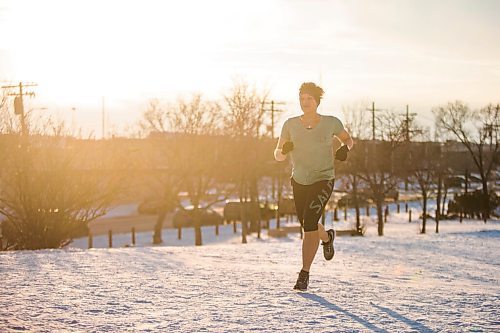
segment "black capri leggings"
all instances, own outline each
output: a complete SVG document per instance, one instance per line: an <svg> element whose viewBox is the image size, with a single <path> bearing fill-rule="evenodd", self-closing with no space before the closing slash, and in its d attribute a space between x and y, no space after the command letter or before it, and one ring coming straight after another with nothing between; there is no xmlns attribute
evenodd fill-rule
<svg viewBox="0 0 500 333"><path fill-rule="evenodd" d="M303 185L298 183L291 177L292 190L293 189L294 200L298 218L305 232L314 231L318 230L317 224L332 193L335 179L319 181L310 185Z"/></svg>

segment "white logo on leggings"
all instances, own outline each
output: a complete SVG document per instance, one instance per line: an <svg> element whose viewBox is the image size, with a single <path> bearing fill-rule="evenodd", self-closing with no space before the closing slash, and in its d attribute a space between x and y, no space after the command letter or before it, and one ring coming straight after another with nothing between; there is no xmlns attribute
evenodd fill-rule
<svg viewBox="0 0 500 333"><path fill-rule="evenodd" d="M309 208L312 209L316 209L316 214L319 214L324 206L324 204L328 201L329 197L330 196L328 191L324 189L323 188L322 193L318 194L318 198L317 196L318 201L314 200L310 203ZM327 185L330 190L332 190L334 185L334 179L327 181Z"/></svg>

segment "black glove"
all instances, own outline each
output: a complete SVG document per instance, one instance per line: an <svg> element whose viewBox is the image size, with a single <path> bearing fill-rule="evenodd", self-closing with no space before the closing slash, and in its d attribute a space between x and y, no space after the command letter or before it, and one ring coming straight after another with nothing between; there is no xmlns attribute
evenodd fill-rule
<svg viewBox="0 0 500 333"><path fill-rule="evenodd" d="M289 152L293 150L294 147L293 142L287 142L283 145L281 153L284 155L285 155Z"/></svg>
<svg viewBox="0 0 500 333"><path fill-rule="evenodd" d="M347 158L347 154L349 151L349 147L348 149L347 145L343 145L338 149L337 150L335 154L335 159L342 161L345 161Z"/></svg>

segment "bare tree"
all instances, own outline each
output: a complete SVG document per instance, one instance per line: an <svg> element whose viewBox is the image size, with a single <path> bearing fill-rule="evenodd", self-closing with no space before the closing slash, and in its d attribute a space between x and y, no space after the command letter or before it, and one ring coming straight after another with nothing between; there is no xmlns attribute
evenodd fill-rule
<svg viewBox="0 0 500 333"><path fill-rule="evenodd" d="M265 110L262 106L267 97L267 93L259 95L255 88L251 88L246 81L235 81L231 89L228 94L223 97L228 107L224 121L225 129L224 127L225 133L234 137L256 137L259 129L263 122L263 118Z"/></svg>
<svg viewBox="0 0 500 333"><path fill-rule="evenodd" d="M163 108L158 99L153 99L149 101L148 109L143 114L137 125L138 131L138 136L150 136L146 139L151 143L148 146L151 150L146 152L142 159L144 166L156 169L161 167L164 172L160 175L156 174L150 177L150 188L154 193L158 207L158 215L153 234L153 244L159 244L163 243L162 236L163 225L168 212L173 210L180 205L178 201L178 193L180 189L180 176L179 163L174 162L178 154L179 145L171 144L176 140L168 135L171 130L171 115L175 106L169 105ZM158 161L155 156L160 156Z"/></svg>
<svg viewBox="0 0 500 333"><path fill-rule="evenodd" d="M174 211L176 207L180 206L178 195L182 182L181 176L182 174L181 165L177 160L185 146L179 145L175 137L164 133L164 135L157 135L144 139L147 143L147 149L142 152L141 165L143 169L156 170L148 179L148 189L154 194L149 196L149 198L154 197L153 203L158 210L158 215L154 229L153 238L153 244L160 244L163 242L162 238L163 224L168 213Z"/></svg>
<svg viewBox="0 0 500 333"><path fill-rule="evenodd" d="M193 94L189 100L179 98L175 104L169 104L165 107L160 104L159 100L152 100L147 111L143 115L140 125L144 132L155 133L159 134L155 144L162 149L162 154L166 171L162 177L157 177L155 181L161 181L163 190L161 192L165 200L165 204L159 215L155 230L154 243L161 242L161 229L167 210L174 207L167 202L178 202L177 194L181 188L187 190L193 209L193 218L195 229L195 245L202 245L201 222L201 214L200 209L206 208L215 202L208 203L205 208L201 206L208 190L215 185L214 174L219 156L218 152L221 148L221 143L217 144L219 140L215 137L219 132L218 122L221 116L221 109L218 103L212 101L204 100L200 94ZM182 205L177 204L181 210Z"/></svg>
<svg viewBox="0 0 500 333"><path fill-rule="evenodd" d="M166 133L170 131L170 113L169 109L173 106L162 107L158 99L153 99L149 101L148 109L143 113L142 118L138 123L139 128L141 128L141 132L146 134L150 134L155 132L162 133Z"/></svg>
<svg viewBox="0 0 500 333"><path fill-rule="evenodd" d="M381 142L364 142L367 144L362 148L360 144L356 149L364 149L364 153L367 158L366 164L360 166L361 172L360 170L359 176L369 187L371 196L376 206L378 222L378 235L382 237L384 233L383 204L388 193L396 187L396 182L387 162L390 158L391 152L391 147L387 143Z"/></svg>
<svg viewBox="0 0 500 333"><path fill-rule="evenodd" d="M368 106L368 102L359 102L355 104L347 106L343 106L344 119L344 126L354 139L360 142L359 140L368 139L370 136L370 121L366 115L367 114L366 110ZM356 221L356 232L361 235L363 232L363 227L361 227L359 198L360 178L359 174L361 170L359 167L365 163L364 155L354 152L347 161L347 165L340 163L340 167L339 170L344 171L351 189L354 202ZM359 150L358 146L355 150Z"/></svg>
<svg viewBox="0 0 500 333"><path fill-rule="evenodd" d="M3 224L3 235L7 242L6 249L35 249L64 247L74 238L87 234L87 223L104 215L118 195L121 184L121 174L115 170L108 172L95 172L91 169L83 168L81 152L73 151L63 144L65 138L57 136L31 136L27 138L11 137L8 153L0 180L2 187L0 194L0 212L6 218Z"/></svg>
<svg viewBox="0 0 500 333"><path fill-rule="evenodd" d="M230 136L237 145L237 150L234 154L238 172L237 177L238 188L242 221L242 244L247 242L246 236L248 232L247 219L247 215L254 217L254 214L247 214L246 207L250 206L246 204L247 200L253 203L258 203L258 184L260 166L263 164L258 162L264 156L258 156L257 141L260 126L263 124L263 118L265 110L262 106L264 104L267 94L259 95L255 88L250 88L246 82L241 81L235 81L232 88L224 98L228 108L224 120L224 133ZM260 229L260 221L251 221L251 230Z"/></svg>
<svg viewBox="0 0 500 333"><path fill-rule="evenodd" d="M394 152L404 142L405 134L405 123L401 116L391 111L387 111L378 117L379 128L380 136L385 140L372 142L366 142L363 146L356 149L358 154L364 154L365 159L360 168L359 176L363 181L367 183L371 191L371 195L376 205L378 222L378 235L383 236L384 225L383 210L383 204L387 195L395 189L397 185L397 180L395 176Z"/></svg>
<svg viewBox="0 0 500 333"><path fill-rule="evenodd" d="M81 236L87 233L87 223L105 214L118 194L121 187L122 172L116 170L107 172L102 168L100 173L88 165L92 159L85 160L85 154L72 148L68 138L69 132L64 123L44 114L35 114L33 109L25 110L22 125L20 118L12 112L5 95L0 104L0 134L7 134L0 137L3 155L0 179L0 213L4 215L3 234L7 241L6 249L34 249L62 247L70 242L74 236ZM101 160L98 167L111 166L114 160L110 158L107 162ZM126 163L122 160L116 163L122 167Z"/></svg>
<svg viewBox="0 0 500 333"><path fill-rule="evenodd" d="M420 232L425 235L426 231L426 223L428 215L427 212L427 206L429 195L430 195L433 182L434 174L433 170L429 169L423 169L419 168L414 171L413 176L415 182L420 190L422 197L422 228Z"/></svg>
<svg viewBox="0 0 500 333"><path fill-rule="evenodd" d="M5 90L2 90L2 94L0 97L0 134L17 134L20 127L20 121L18 117L14 113L9 106L9 101L8 96Z"/></svg>
<svg viewBox="0 0 500 333"><path fill-rule="evenodd" d="M354 153L349 158L346 163L345 168L339 168L339 170L346 169L342 171L344 171L347 177L349 186L351 190L355 211L356 225L356 231L358 235L363 235L364 229L361 224L360 203L361 196L360 195L361 180L360 175L361 170L360 167L364 161L364 157L360 154ZM362 145L358 146L361 147Z"/></svg>
<svg viewBox="0 0 500 333"><path fill-rule="evenodd" d="M180 99L175 109L170 110L170 124L176 131L180 131L185 134L196 135L215 135L219 133L219 122L221 118L221 106L216 102L207 100L203 100L201 94L194 94L191 99L187 101Z"/></svg>
<svg viewBox="0 0 500 333"><path fill-rule="evenodd" d="M433 188L435 182L442 182L442 174L443 176L442 164L439 146L432 146L430 142L425 142L429 137L429 131L420 126L416 121L415 114L410 114L408 117L403 119L403 132L397 134L403 136L404 143L403 146L404 155L402 160L397 161L402 167L397 170L397 173L400 177L405 179L405 186L407 186L408 178L416 184L422 196L422 206L423 210L422 217L422 226L421 233L425 235L426 229L427 219L429 215L427 211L428 200ZM438 184L438 200L441 201L441 183ZM424 139L424 142L410 142L416 139ZM439 220L438 213L436 213L436 224ZM438 153L434 148L438 147ZM394 159L390 162L394 165ZM441 204L438 203L438 210Z"/></svg>
<svg viewBox="0 0 500 333"><path fill-rule="evenodd" d="M443 106L436 107L433 111L436 117L437 127L447 132L460 141L466 148L479 172L482 184L483 200L483 218L485 223L489 217L490 211L490 205L488 185L488 180L494 167L498 166L497 154L499 146L498 143L498 137L500 126L500 105L489 104L479 110L473 111L464 103L460 101L455 101Z"/></svg>
<svg viewBox="0 0 500 333"><path fill-rule="evenodd" d="M433 186L435 184L436 176L440 173L439 166L435 166L437 160L439 163L440 147L436 146L437 150L432 148L430 143L426 142L424 143L413 143L410 157L412 166L411 170L412 174L412 179L420 191L422 196L422 206L423 210L422 215L422 228L420 232L425 235L426 231L426 224L428 215L427 210L427 205L429 197L432 192ZM436 217L436 223L438 223L438 217Z"/></svg>
<svg viewBox="0 0 500 333"><path fill-rule="evenodd" d="M215 173L220 166L222 157L220 152L223 145L223 139L217 136L219 129L218 125L221 114L221 108L219 104L215 102L203 100L199 94L194 94L190 101L179 100L176 108L172 109L169 114L170 126L174 132L184 135L183 148L183 152L179 155L178 160L183 171L181 175L183 180L183 184L188 192L193 209L193 220L195 228L195 245L202 245L201 222L201 216L202 202L210 189L216 186ZM218 198L209 203L206 203L204 209L214 204Z"/></svg>
<svg viewBox="0 0 500 333"><path fill-rule="evenodd" d="M450 163L443 152L443 148L441 143L439 143L439 150L436 157L431 158L435 160L434 172L435 170L434 181L437 186L436 197L436 211L435 215L436 225L435 232L439 234L439 223L442 217L445 216L445 209L447 197L449 186L447 179L450 175L450 171L449 167Z"/></svg>
<svg viewBox="0 0 500 333"><path fill-rule="evenodd" d="M342 106L342 111L344 115L344 126L353 138L360 140L369 139L371 136L370 127L371 129L370 118L369 120L366 111L370 103L361 101L350 105L346 105Z"/></svg>

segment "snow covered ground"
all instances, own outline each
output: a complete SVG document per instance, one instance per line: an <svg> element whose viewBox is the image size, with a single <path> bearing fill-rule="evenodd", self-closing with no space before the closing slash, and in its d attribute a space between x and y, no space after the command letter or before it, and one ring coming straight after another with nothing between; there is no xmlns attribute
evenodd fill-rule
<svg viewBox="0 0 500 333"><path fill-rule="evenodd" d="M301 241L297 233L282 239L268 238L264 230L262 240L250 235L248 244L242 245L239 232L234 236L231 226L221 227L221 236L215 238L213 226L203 229L204 247L194 247L192 230L184 230L182 241L176 240L176 230L164 230L164 246L149 246L151 233L138 234L138 246L125 248L124 244L130 243L130 235L119 235L114 241L116 248L106 249L106 237L94 238L94 245L102 248L86 250L86 239L76 240L68 249L56 250L7 252L0 254L0 272L2 279L0 298L0 332L22 331L43 332L309 332L500 332L500 221L484 222L465 220L462 225L457 221L442 221L439 235L434 233L435 222L429 221L426 235L418 235L418 222L408 223L406 213L390 215L383 238L376 235L376 226L370 223L366 237L339 237L336 242L336 254L333 261L326 262L319 251L311 271L309 292L296 292L292 289L301 266Z"/></svg>

